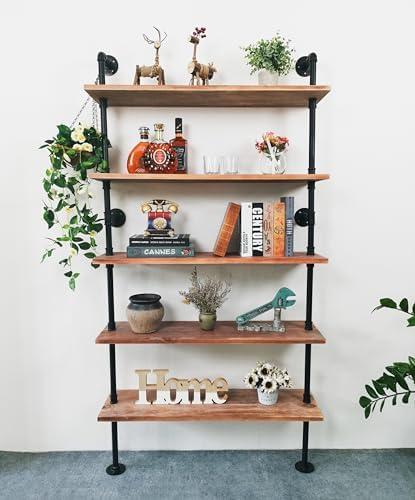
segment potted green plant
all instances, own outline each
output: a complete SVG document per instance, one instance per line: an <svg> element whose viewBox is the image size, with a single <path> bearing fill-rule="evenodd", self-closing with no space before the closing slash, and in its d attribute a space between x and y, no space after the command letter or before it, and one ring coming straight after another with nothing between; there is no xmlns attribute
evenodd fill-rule
<svg viewBox="0 0 415 500"><path fill-rule="evenodd" d="M274 37L268 40L261 39L254 43L242 48L245 53L245 57L251 69L251 74L258 72L258 81L259 85L277 85L279 76L287 75L293 66L294 61L293 57L294 49L290 47L291 40L286 39L277 33Z"/></svg>
<svg viewBox="0 0 415 500"><path fill-rule="evenodd" d="M203 279L199 277L195 266L191 274L190 279L191 286L188 291L178 291L184 298L183 302L187 304L193 304L199 311L199 321L201 330L214 330L216 322L216 312L223 304L227 300L227 296L231 290L231 286L230 282L217 279L217 278L208 276Z"/></svg>
<svg viewBox="0 0 415 500"><path fill-rule="evenodd" d="M44 201L43 218L47 225L49 230L54 231L53 237L48 238L50 245L45 251L42 258L42 262L57 251L61 251L63 255L59 262L63 269L70 288L74 291L79 273L74 271L73 262L76 257L82 254L90 262L96 255L96 236L103 228L102 221L94 211L90 204L92 196L89 190L88 170L92 170L100 172L108 172L108 165L104 155L104 137L96 128L79 124L73 128L66 125L61 124L55 137L47 140L41 147L48 150L50 163L44 174L43 181L43 188L48 198Z"/></svg>
<svg viewBox="0 0 415 500"><path fill-rule="evenodd" d="M292 386L290 377L287 370L279 368L278 366L269 362L258 362L255 368L248 373L244 378L244 382L247 387L257 390L258 398L259 403L265 405L273 405L277 403L278 399L278 390L281 388L289 388Z"/></svg>

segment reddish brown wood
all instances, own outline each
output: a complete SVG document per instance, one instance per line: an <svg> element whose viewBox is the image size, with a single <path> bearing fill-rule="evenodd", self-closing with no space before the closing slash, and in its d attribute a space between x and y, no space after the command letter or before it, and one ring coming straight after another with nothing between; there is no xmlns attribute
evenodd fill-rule
<svg viewBox="0 0 415 500"><path fill-rule="evenodd" d="M101 181L108 180L112 181L143 182L215 182L257 183L278 182L304 182L326 180L330 178L330 174L234 174L213 174L209 175L201 174L134 174L113 172L109 173L89 172L89 178Z"/></svg>
<svg viewBox="0 0 415 500"><path fill-rule="evenodd" d="M252 332L238 331L234 321L219 321L213 331L201 331L198 321L185 321L163 322L161 328L156 332L149 334L137 334L132 331L128 322L117 322L115 331L103 330L96 339L96 344L324 344L326 340L316 327L311 331L304 330L304 321L285 321L286 333L268 332Z"/></svg>
<svg viewBox="0 0 415 500"><path fill-rule="evenodd" d="M265 406L258 403L256 390L246 389L230 389L229 398L225 404L192 405L135 405L138 395L138 390L118 390L118 403L112 405L108 398L98 416L98 421L242 421L260 420L271 421L323 421L323 416L312 396L310 405L303 403L303 390L298 389L280 390L278 404L271 406Z"/></svg>
<svg viewBox="0 0 415 500"><path fill-rule="evenodd" d="M227 254L229 245L232 237L236 229L238 223L241 207L241 205L229 202L216 240L213 252L215 256L223 257Z"/></svg>
<svg viewBox="0 0 415 500"><path fill-rule="evenodd" d="M270 86L248 85L214 85L204 86L170 85L159 86L155 85L92 85L84 85L85 91L98 102L100 98L106 98L109 106L180 107L308 107L310 98L316 98L317 102L329 93L331 87L323 85L288 85Z"/></svg>
<svg viewBox="0 0 415 500"><path fill-rule="evenodd" d="M144 265L214 265L245 264L266 265L277 264L282 265L305 264L313 263L316 264L327 263L328 259L320 255L308 255L304 252L297 252L291 257L241 257L238 255L227 255L224 257L218 257L209 252L199 252L193 257L180 258L170 257L156 258L152 257L136 258L127 258L126 252L115 252L112 256L103 255L97 256L93 261L94 264L102 265L106 264L121 265L135 265L139 264Z"/></svg>

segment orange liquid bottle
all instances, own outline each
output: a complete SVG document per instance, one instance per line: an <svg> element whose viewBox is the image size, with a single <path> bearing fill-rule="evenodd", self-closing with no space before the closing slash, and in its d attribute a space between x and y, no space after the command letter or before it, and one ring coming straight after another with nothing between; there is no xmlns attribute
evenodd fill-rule
<svg viewBox="0 0 415 500"><path fill-rule="evenodd" d="M133 149L130 153L128 157L127 164L127 168L128 172L132 174L139 173L145 173L146 171L143 162L143 157L149 145L149 127L139 127L140 137L140 141Z"/></svg>

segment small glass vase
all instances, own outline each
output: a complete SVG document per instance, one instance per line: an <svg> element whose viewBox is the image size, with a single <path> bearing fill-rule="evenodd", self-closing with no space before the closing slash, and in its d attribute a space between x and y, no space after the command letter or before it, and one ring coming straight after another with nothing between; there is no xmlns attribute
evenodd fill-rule
<svg viewBox="0 0 415 500"><path fill-rule="evenodd" d="M264 392L259 389L257 389L259 403L263 405L273 405L277 403L278 399L278 388L276 391L269 393Z"/></svg>
<svg viewBox="0 0 415 500"><path fill-rule="evenodd" d="M209 331L214 330L216 323L217 315L216 317L216 312L212 313L208 313L200 312L199 315L199 321L200 327L202 330Z"/></svg>
<svg viewBox="0 0 415 500"><path fill-rule="evenodd" d="M285 173L286 165L286 161L285 152L275 152L273 157L268 154L261 154L261 166L260 166L262 174L281 174Z"/></svg>

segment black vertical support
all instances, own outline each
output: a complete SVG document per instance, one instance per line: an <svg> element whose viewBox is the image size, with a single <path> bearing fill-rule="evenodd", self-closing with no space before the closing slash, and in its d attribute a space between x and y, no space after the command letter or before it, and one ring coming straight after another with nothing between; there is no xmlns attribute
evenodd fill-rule
<svg viewBox="0 0 415 500"><path fill-rule="evenodd" d="M309 101L309 159L308 174L315 174L315 153L316 99L312 97ZM315 181L308 181L308 207L309 219L307 249L307 255L314 255L315 251L314 244L315 208L314 202L315 188ZM307 264L306 310L305 330L313 330L312 319L313 278L314 264ZM303 422L303 428L302 451L302 459L294 465L298 471L305 473L309 473L314 471L314 466L308 460L309 422ZM305 351L304 388L303 402L307 404L311 402L310 386L311 364L311 344L305 344ZM308 57L308 73L310 77L310 85L316 85L316 69L317 57L315 53L311 53Z"/></svg>
<svg viewBox="0 0 415 500"><path fill-rule="evenodd" d="M104 199L104 215L106 242L106 255L113 255L112 238L111 211L110 188L110 181L103 181ZM118 454L118 433L117 422L112 422L112 464L106 468L106 472L110 475L117 475L122 474L125 470L125 466L119 463ZM108 330L116 330L114 307L113 265L106 265L107 275L108 309ZM109 158L108 151L107 105L107 101L104 97L99 100L101 124L101 130L103 137L103 159L108 163ZM109 348L110 376L110 398L111 404L117 404L116 367L115 345L110 343ZM108 70L108 62L111 60L112 64L115 59L101 52L98 55L98 80L101 85L105 84L105 75Z"/></svg>

